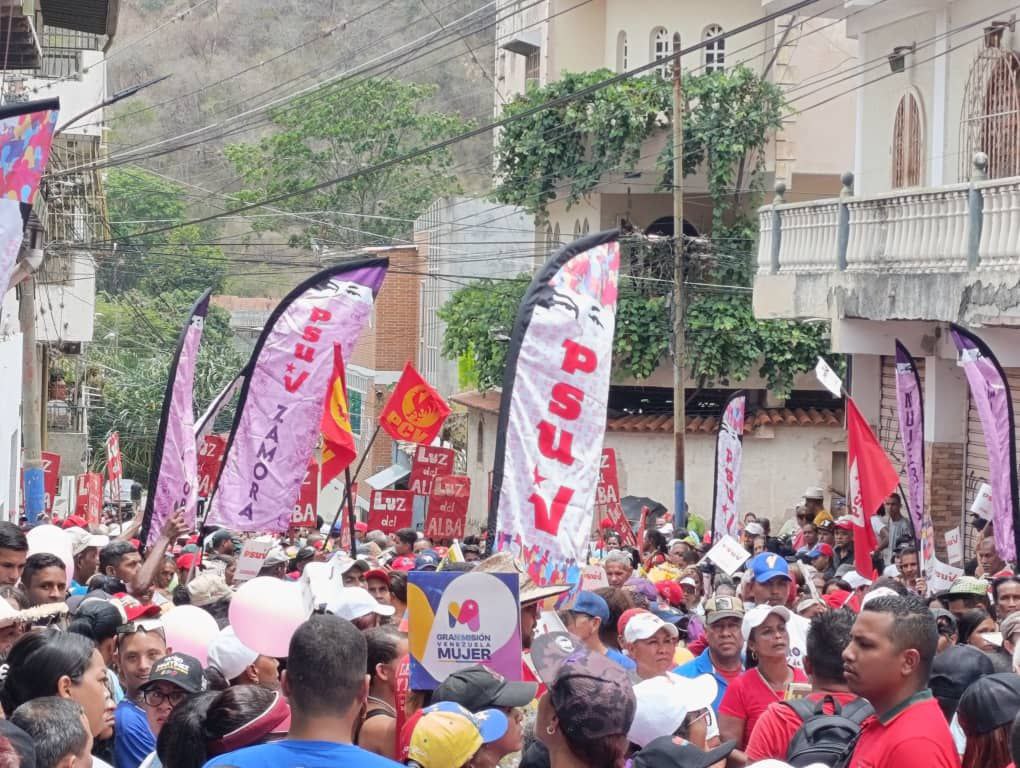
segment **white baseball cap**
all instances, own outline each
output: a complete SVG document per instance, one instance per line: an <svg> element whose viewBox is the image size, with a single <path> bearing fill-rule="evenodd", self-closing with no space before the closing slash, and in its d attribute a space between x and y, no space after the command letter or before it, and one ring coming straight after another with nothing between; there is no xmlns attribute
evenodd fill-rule
<svg viewBox="0 0 1020 768"><path fill-rule="evenodd" d="M884 597L897 597L898 595L893 589L886 587L880 587L865 594L861 602L862 606L867 605L872 600Z"/></svg>
<svg viewBox="0 0 1020 768"><path fill-rule="evenodd" d="M746 642L750 635L751 631L763 623L770 615L774 614L778 615L786 621L790 621L791 613L785 606L772 606L765 604L758 605L748 611L744 616L742 624L742 628L743 636Z"/></svg>
<svg viewBox="0 0 1020 768"><path fill-rule="evenodd" d="M65 532L70 535L72 546L72 552L75 557L87 549L93 547L101 549L111 542L109 537L104 535L95 535L80 527L75 526L67 529Z"/></svg>
<svg viewBox="0 0 1020 768"><path fill-rule="evenodd" d="M228 682L238 678L246 668L255 662L259 654L242 643L237 637L233 627L229 626L223 628L210 644L207 650L209 667L214 667L220 671Z"/></svg>
<svg viewBox="0 0 1020 768"><path fill-rule="evenodd" d="M634 719L628 734L629 740L643 748L654 739L664 735L673 734L683 723L688 712L711 708L718 692L718 686L714 676L707 674L691 679L670 673L643 680L633 687L637 705Z"/></svg>
<svg viewBox="0 0 1020 768"><path fill-rule="evenodd" d="M754 522L749 522L745 527L745 531L748 535L759 536L764 534L764 527L760 523Z"/></svg>
<svg viewBox="0 0 1020 768"><path fill-rule="evenodd" d="M351 621L373 613L383 616L392 616L395 612L395 607L382 604L376 601L366 589L359 587L349 587L342 589L336 605L330 607L331 611L338 616Z"/></svg>
<svg viewBox="0 0 1020 768"><path fill-rule="evenodd" d="M669 634L675 638L679 638L679 629L673 624L665 621L658 616L650 612L640 612L631 617L627 622L624 631L624 640L628 643L649 639L663 628L667 628Z"/></svg>
<svg viewBox="0 0 1020 768"><path fill-rule="evenodd" d="M846 573L842 578L851 588L855 590L873 584L872 580L860 575L855 569Z"/></svg>

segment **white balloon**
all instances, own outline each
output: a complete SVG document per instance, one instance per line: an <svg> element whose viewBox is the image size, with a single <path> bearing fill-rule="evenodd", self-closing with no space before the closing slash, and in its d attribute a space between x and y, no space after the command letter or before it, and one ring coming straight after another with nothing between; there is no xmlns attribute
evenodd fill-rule
<svg viewBox="0 0 1020 768"><path fill-rule="evenodd" d="M242 585L231 600L229 611L230 623L240 641L245 645L263 655L282 658L287 656L290 640L296 630L310 615L312 608L310 595L302 583L285 581L270 577L256 577Z"/></svg>
<svg viewBox="0 0 1020 768"><path fill-rule="evenodd" d="M34 527L26 534L29 547L29 555L44 553L52 554L60 558L64 563L69 584L74 577L74 570L73 551L71 537L62 529L54 525L47 524Z"/></svg>
<svg viewBox="0 0 1020 768"><path fill-rule="evenodd" d="M192 655L205 667L208 661L208 648L212 641L219 633L219 627L215 619L206 611L199 607L188 605L182 605L168 611L162 618L168 648L174 652Z"/></svg>

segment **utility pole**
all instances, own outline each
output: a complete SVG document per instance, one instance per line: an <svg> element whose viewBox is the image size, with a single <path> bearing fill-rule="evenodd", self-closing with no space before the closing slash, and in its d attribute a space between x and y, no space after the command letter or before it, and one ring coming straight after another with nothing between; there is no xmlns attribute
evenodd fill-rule
<svg viewBox="0 0 1020 768"><path fill-rule="evenodd" d="M41 458L42 414L42 388L43 374L39 368L39 358L36 337L35 314L35 293L36 283L33 273L29 272L28 277L20 283L21 297L19 307L19 321L23 338L22 413L22 427L24 482L24 510L29 523L34 523L45 510L45 489L43 463ZM33 214L26 225L22 250L38 250L42 248L42 234L40 222Z"/></svg>
<svg viewBox="0 0 1020 768"><path fill-rule="evenodd" d="M681 38L679 33L674 33L673 43L673 194L674 250L673 321L673 367L674 381L673 404L674 439L674 527L679 528L686 527L685 498L685 436L686 416L684 379L685 357L684 302L684 238L683 233L684 211L683 193L684 189L683 161L684 147L683 103L682 99Z"/></svg>

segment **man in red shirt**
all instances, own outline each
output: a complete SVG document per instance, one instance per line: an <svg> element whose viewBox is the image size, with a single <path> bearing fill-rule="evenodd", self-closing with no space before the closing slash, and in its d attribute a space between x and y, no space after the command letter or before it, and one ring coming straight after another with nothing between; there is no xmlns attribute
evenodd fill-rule
<svg viewBox="0 0 1020 768"><path fill-rule="evenodd" d="M849 644L843 654L844 671L850 690L868 699L877 714L865 721L848 768L960 768L960 760L945 718L927 686L937 644L937 631L934 617L919 596L879 597L866 603L854 623Z"/></svg>
<svg viewBox="0 0 1020 768"><path fill-rule="evenodd" d="M812 692L805 697L809 701L820 702L830 695L841 707L859 697L849 690L843 670L842 654L849 642L854 619L853 614L845 610L821 613L812 620L807 637L807 652L804 665L812 685ZM788 756L790 742L803 723L799 715L784 702L773 702L756 723L745 751L749 764L770 758L785 760ZM833 708L826 706L824 710L832 714Z"/></svg>

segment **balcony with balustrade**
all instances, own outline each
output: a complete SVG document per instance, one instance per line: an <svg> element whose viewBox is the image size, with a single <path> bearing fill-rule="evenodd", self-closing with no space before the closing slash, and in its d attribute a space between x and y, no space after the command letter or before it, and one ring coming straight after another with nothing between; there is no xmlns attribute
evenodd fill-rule
<svg viewBox="0 0 1020 768"><path fill-rule="evenodd" d="M859 197L853 195L853 174L844 174L841 197L804 203L784 203L785 187L777 185L775 201L759 209L758 267L754 288L754 310L759 318L809 319L918 320L950 321L970 325L1020 326L1020 177L987 179L987 156L976 153L972 181L935 188L915 188Z"/></svg>

